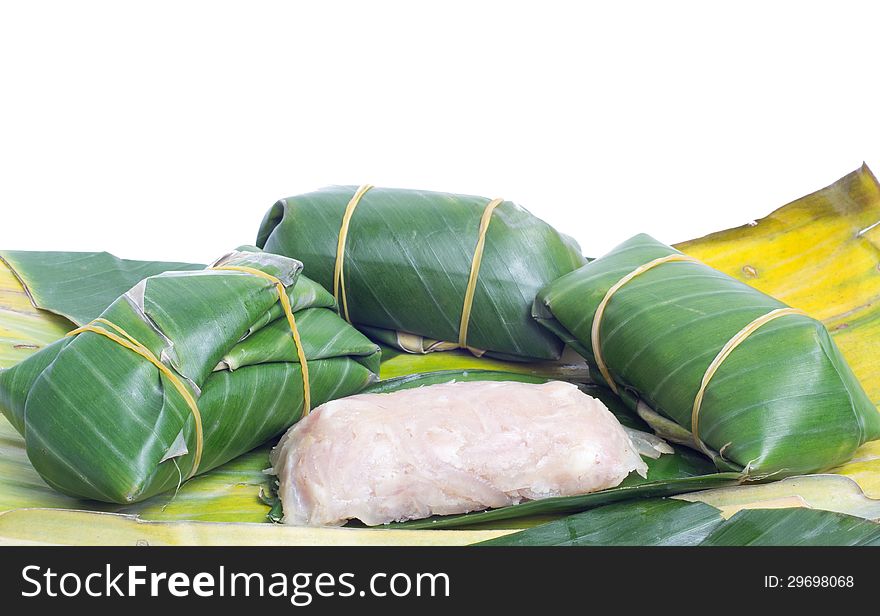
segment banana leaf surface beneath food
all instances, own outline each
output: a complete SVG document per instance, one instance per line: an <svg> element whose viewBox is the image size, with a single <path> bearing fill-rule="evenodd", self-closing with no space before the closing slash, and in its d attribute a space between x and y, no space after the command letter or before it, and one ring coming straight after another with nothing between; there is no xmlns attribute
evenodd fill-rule
<svg viewBox="0 0 880 616"><path fill-rule="evenodd" d="M269 443L183 484L178 493L164 494L127 507L75 499L59 494L44 484L28 462L20 435L0 417L0 512L0 541L81 543L100 542L103 535L112 543L133 543L144 538L146 519L157 543L263 543L453 544L472 543L508 534L514 529L563 518L556 512L512 520L483 521L476 531L398 530L393 537L385 530L351 528L307 530L293 534L281 526L264 524L271 505L272 480L262 471L268 467ZM870 171L864 166L829 187L788 204L759 221L675 246L680 250L822 320L873 402L880 402L880 372L876 371L876 349L880 344L880 224L880 188ZM768 484L725 487L683 495L729 510L759 506L782 507L781 511L767 510L768 515L786 515L794 508L828 509L865 518L875 517L880 496L880 443L863 444L851 460L827 474L793 478ZM0 366L12 366L63 335L75 326L69 319L35 307L9 266L0 262ZM381 376L385 379L428 372L489 370L523 373L533 378L564 378L586 381L584 369L577 361L520 363L477 358L463 352L412 355L384 349ZM654 501L639 500L610 506L640 506ZM267 529L270 539L252 528ZM128 513L136 518L100 512ZM82 528L93 528L95 533L83 534ZM414 376L413 381L434 377Z"/></svg>

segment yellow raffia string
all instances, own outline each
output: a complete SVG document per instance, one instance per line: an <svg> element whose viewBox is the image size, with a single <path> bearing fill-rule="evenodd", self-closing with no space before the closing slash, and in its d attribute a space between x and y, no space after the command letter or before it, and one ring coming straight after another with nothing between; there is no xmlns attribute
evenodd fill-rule
<svg viewBox="0 0 880 616"><path fill-rule="evenodd" d="M500 197L490 201L485 207L481 218L478 238L473 257L463 303L460 323L458 345L463 348L467 348L467 338L470 316L485 243L486 234L495 208L504 201Z"/></svg>
<svg viewBox="0 0 880 616"><path fill-rule="evenodd" d="M618 388L604 361L600 343L600 327L604 313L609 302L617 291L636 277L660 265L671 262L699 262L695 259L683 254L676 253L655 259L637 268L622 278L609 289L603 298L594 314L591 331L591 343L596 363L602 375L615 394L619 393Z"/></svg>
<svg viewBox="0 0 880 616"><path fill-rule="evenodd" d="M370 190L374 186L366 184L359 187L348 203L344 212L338 237L337 248L334 270L333 287L333 294L338 304L342 309L342 314L346 321L351 322L348 309L344 280L344 256L347 237L350 221L355 209L366 192Z"/></svg>
<svg viewBox="0 0 880 616"><path fill-rule="evenodd" d="M764 325L778 318L789 315L801 315L806 316L804 312L794 308L787 307L773 310L753 320L730 339L722 348L710 364L702 378L700 387L695 397L692 411L691 424L691 431L695 445L707 455L711 457L711 453L699 437L699 414L706 389L710 381L726 358L755 331Z"/></svg>
<svg viewBox="0 0 880 616"><path fill-rule="evenodd" d="M311 412L310 385L308 366L290 302L283 284L279 279L267 273L252 267L242 266L227 265L214 267L210 269L244 272L265 279L273 283L275 287L294 340L296 351L301 367L303 386L303 418Z"/></svg>
<svg viewBox="0 0 880 616"><path fill-rule="evenodd" d="M65 336L73 336L85 332L91 332L103 336L145 358L159 369L171 382L180 395L184 398L194 418L195 423L196 443L192 467L187 479L193 477L197 472L201 461L203 449L203 432L201 415L195 399L189 390L172 370L164 364L144 345L119 326L106 319L100 317L87 324L71 331ZM103 327L108 327L115 331L110 331Z"/></svg>

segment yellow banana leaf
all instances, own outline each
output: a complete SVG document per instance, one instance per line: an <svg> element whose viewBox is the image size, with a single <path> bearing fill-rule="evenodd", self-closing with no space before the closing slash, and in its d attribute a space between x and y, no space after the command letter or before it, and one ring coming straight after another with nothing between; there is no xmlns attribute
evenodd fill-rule
<svg viewBox="0 0 880 616"><path fill-rule="evenodd" d="M406 375L447 370L489 370L517 373L542 377L584 382L589 381L589 373L585 360L567 348L561 358L555 361L518 362L486 357L477 357L466 351L457 350L424 354L414 354L398 352L383 346L383 359L380 370L380 378L384 380Z"/></svg>
<svg viewBox="0 0 880 616"><path fill-rule="evenodd" d="M758 221L681 244L677 248L823 321L874 404L880 403L880 372L877 368L877 350L880 346L880 192L880 184L867 166L863 166L830 186L790 203ZM869 498L880 498L880 440L862 445L851 461L832 471L853 478Z"/></svg>
<svg viewBox="0 0 880 616"><path fill-rule="evenodd" d="M72 323L61 317L34 307L24 289L7 264L0 259L0 367L7 367L15 364L62 336L73 328Z"/></svg>
<svg viewBox="0 0 880 616"><path fill-rule="evenodd" d="M880 499L880 442L872 442L864 445L857 451L855 457L847 463L837 468L833 472L853 479L862 489L867 496L876 499Z"/></svg>
<svg viewBox="0 0 880 616"><path fill-rule="evenodd" d="M876 366L876 350L880 341L880 215L880 184L865 165L830 186L790 203L758 221L680 244L676 248L793 306L824 322L875 405L880 399L880 373Z"/></svg>
<svg viewBox="0 0 880 616"><path fill-rule="evenodd" d="M336 528L313 528L254 523L158 522L143 521L134 516L59 509L19 509L0 513L0 545L7 544L122 545L258 545L262 546L283 545L387 546L419 544L433 546L464 545L496 538L514 531L506 530L445 531L414 531L382 529Z"/></svg>
<svg viewBox="0 0 880 616"><path fill-rule="evenodd" d="M818 474L790 478L766 484L737 486L726 488L712 489L694 493L679 495L672 497L691 502L703 502L721 510L724 517L729 517L742 509L801 507L833 511L880 522L880 500L867 497L857 483L849 478L834 474Z"/></svg>

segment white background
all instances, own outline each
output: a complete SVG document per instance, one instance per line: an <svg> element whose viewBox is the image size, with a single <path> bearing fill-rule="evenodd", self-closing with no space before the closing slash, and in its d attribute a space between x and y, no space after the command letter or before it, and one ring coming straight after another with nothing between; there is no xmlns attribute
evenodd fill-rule
<svg viewBox="0 0 880 616"><path fill-rule="evenodd" d="M869 2L681 2L351 2L153 2L141 4L113 2L4 2L0 15L0 247L20 249L109 250L124 257L206 261L239 244L252 242L263 213L276 199L330 184L348 183L435 189L513 199L578 239L587 255L596 256L640 230L671 243L750 221L857 168L863 160L880 172L880 11Z"/></svg>

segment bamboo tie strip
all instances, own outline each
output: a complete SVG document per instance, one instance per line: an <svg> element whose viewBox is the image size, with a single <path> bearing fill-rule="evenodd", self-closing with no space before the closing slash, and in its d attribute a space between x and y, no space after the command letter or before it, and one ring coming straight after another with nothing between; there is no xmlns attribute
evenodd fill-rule
<svg viewBox="0 0 880 616"><path fill-rule="evenodd" d="M253 275L269 281L274 285L293 337L298 358L300 363L303 385L303 417L307 416L311 410L310 387L309 371L307 362L291 305L283 283L276 277L253 267L228 265L210 268L217 270L237 271Z"/></svg>
<svg viewBox="0 0 880 616"><path fill-rule="evenodd" d="M799 315L806 316L804 312L794 308L786 307L772 310L756 318L729 339L706 369L692 407L691 424L691 433L695 446L709 457L713 455L699 436L699 415L706 390L710 381L726 358L753 333L764 325L780 317L791 315ZM638 276L662 264L673 262L682 262L701 263L697 260L684 254L672 254L651 261L637 268L622 278L608 290L599 305L594 316L591 331L591 342L596 363L602 375L614 393L619 394L618 388L603 358L600 341L600 329L602 318L609 302L617 291Z"/></svg>
<svg viewBox="0 0 880 616"><path fill-rule="evenodd" d="M704 453L711 457L711 453L699 436L699 414L706 389L710 381L726 358L743 342L754 332L766 324L780 317L791 315L799 315L806 316L804 312L794 308L787 307L773 310L758 317L744 327L725 344L710 364L702 377L700 387L695 397L692 411L691 424L691 431L695 445Z"/></svg>
<svg viewBox="0 0 880 616"><path fill-rule="evenodd" d="M373 186L368 184L364 184L358 188L346 206L343 216L337 242L337 247L334 270L333 287L333 296L342 309L342 314L347 322L351 323L347 302L344 280L344 266L346 242L351 218L355 210L363 197Z"/></svg>
<svg viewBox="0 0 880 616"><path fill-rule="evenodd" d="M458 343L459 347L466 348L468 331L473 302L484 248L486 235L493 212L504 201L501 197L489 201L485 207L481 218L477 241L472 261L464 298L460 322ZM351 219L355 210L363 197L373 186L369 184L364 184L358 188L348 203L344 211L338 236L333 279L333 293L334 297L341 308L342 314L346 321L351 322L347 301L344 277L345 247Z"/></svg>
<svg viewBox="0 0 880 616"><path fill-rule="evenodd" d="M149 349L119 326L106 319L100 317L87 324L71 331L65 336L73 336L85 332L91 332L103 336L141 356L157 367L169 380L186 402L194 418L196 441L192 467L186 479L193 477L197 472L201 461L204 441L201 415L194 397L178 376L167 366L160 361Z"/></svg>
<svg viewBox="0 0 880 616"><path fill-rule="evenodd" d="M593 319L591 330L591 343L596 363L604 379L615 394L619 394L618 388L605 363L600 344L600 326L608 303L617 291L638 276L660 265L671 262L690 262L699 263L696 259L683 254L676 253L655 259L637 268L619 280L608 290L598 306Z"/></svg>
<svg viewBox="0 0 880 616"><path fill-rule="evenodd" d="M486 239L486 235L494 210L504 201L501 197L490 201L485 207L481 218L478 238L471 264L470 272L465 293L460 323L458 345L463 348L467 348L467 337L471 312Z"/></svg>

